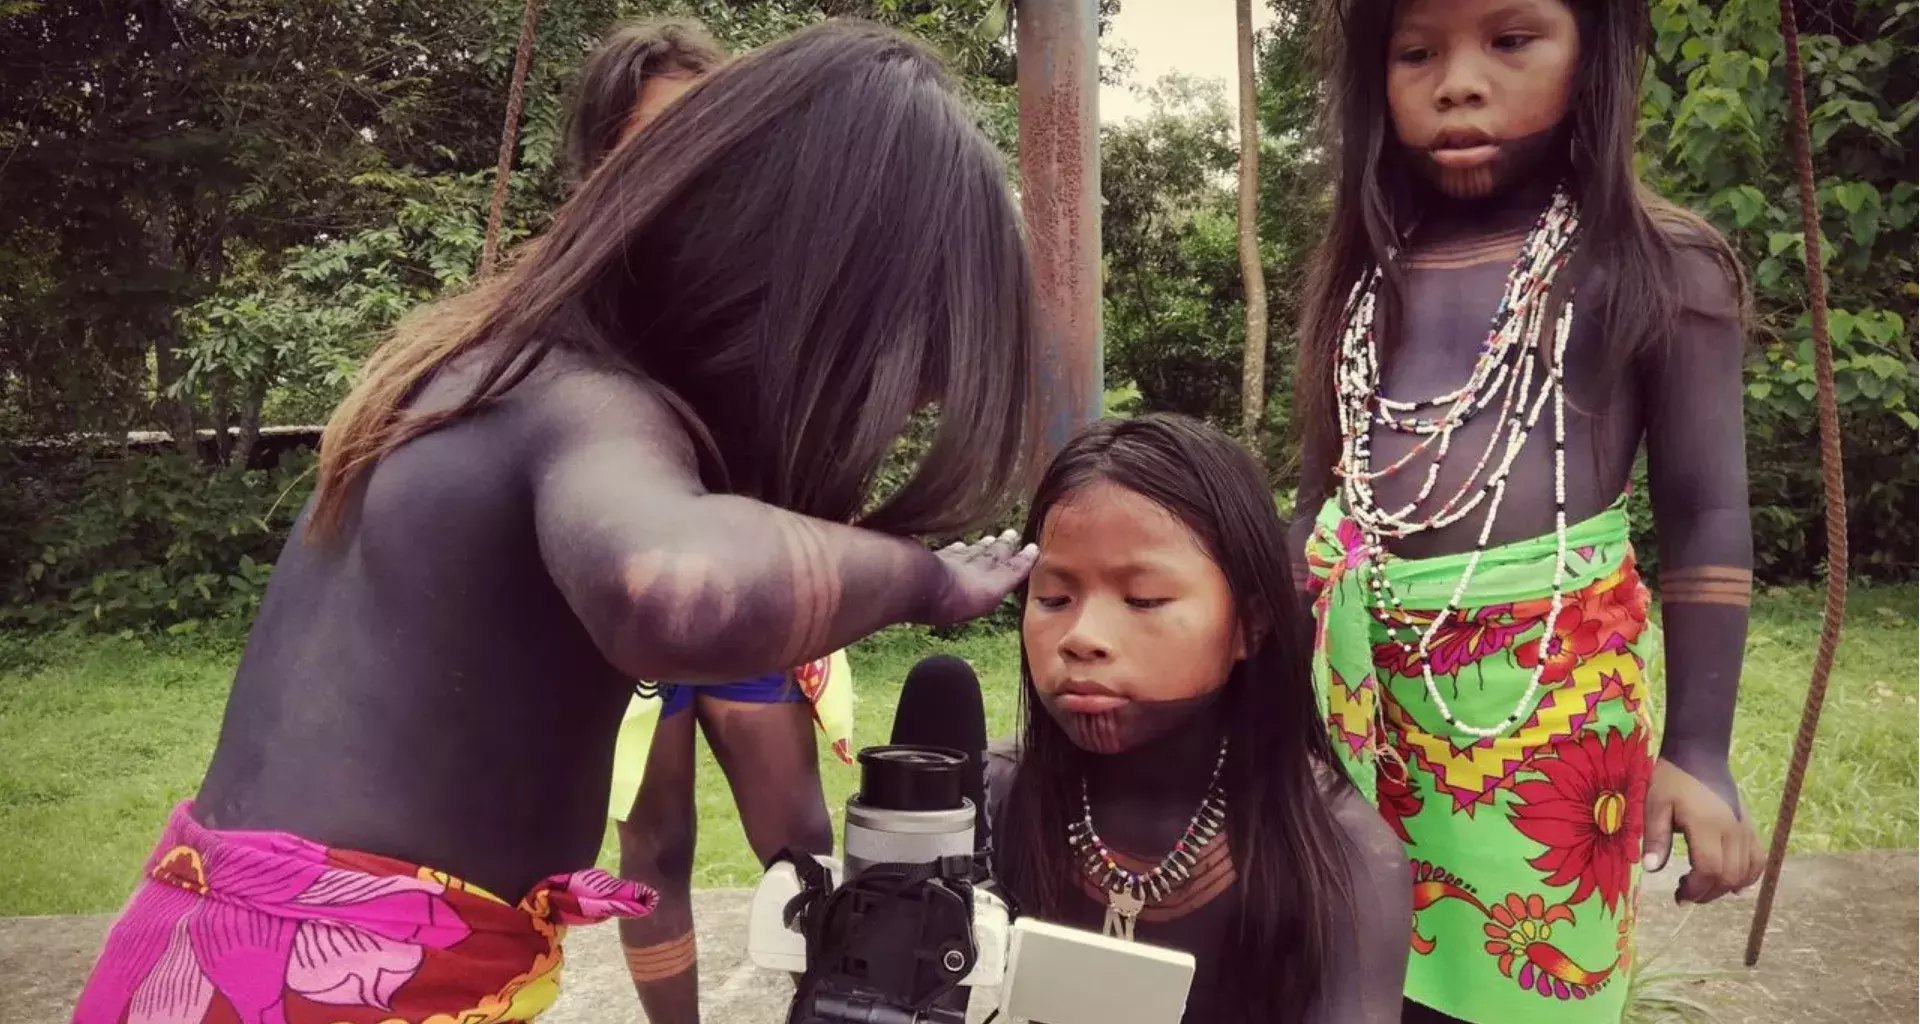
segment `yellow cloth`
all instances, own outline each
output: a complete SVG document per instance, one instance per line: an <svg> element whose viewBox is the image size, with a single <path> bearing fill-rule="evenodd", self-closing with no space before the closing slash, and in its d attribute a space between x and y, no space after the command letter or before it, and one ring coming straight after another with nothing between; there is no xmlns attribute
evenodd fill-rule
<svg viewBox="0 0 1920 1024"><path fill-rule="evenodd" d="M810 700L816 722L838 758L845 764L852 765L852 740L855 702L851 669L843 649L793 672L794 681ZM664 702L658 696L642 697L637 694L630 700L617 736L612 781L609 798L609 818L624 823L638 793Z"/></svg>

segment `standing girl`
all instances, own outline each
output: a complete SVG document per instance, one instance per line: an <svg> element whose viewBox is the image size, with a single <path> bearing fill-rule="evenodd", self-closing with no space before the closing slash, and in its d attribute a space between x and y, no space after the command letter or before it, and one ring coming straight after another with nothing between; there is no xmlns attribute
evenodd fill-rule
<svg viewBox="0 0 1920 1024"><path fill-rule="evenodd" d="M1245 452L1221 433L1182 417L1157 415L1093 425L1056 456L1034 497L1026 533L1041 550L1026 596L1022 630L1022 735L1017 754L996 750L987 771L998 877L1025 911L1045 920L1186 950L1198 961L1185 1018L1194 1024L1388 1024L1399 1016L1407 915L1406 861L1394 836L1339 770L1315 712L1306 645L1288 572L1285 532L1262 473Z"/></svg>
<svg viewBox="0 0 1920 1024"><path fill-rule="evenodd" d="M1408 993L1412 1019L1612 1021L1621 1015L1631 957L1639 865L1663 866L1674 826L1686 833L1692 862L1678 897L1703 902L1751 884L1762 860L1726 764L1752 577L1741 405L1743 280L1727 246L1707 225L1645 193L1633 176L1633 147L1647 26L1646 4L1577 0L1345 0L1331 22L1331 108L1338 168L1334 207L1304 319L1298 380L1306 448L1299 509L1317 597L1316 674L1333 742L1407 847L1415 877ZM1657 747L1645 669L1648 596L1635 569L1623 500L1636 453L1644 440L1663 568L1668 710Z"/></svg>

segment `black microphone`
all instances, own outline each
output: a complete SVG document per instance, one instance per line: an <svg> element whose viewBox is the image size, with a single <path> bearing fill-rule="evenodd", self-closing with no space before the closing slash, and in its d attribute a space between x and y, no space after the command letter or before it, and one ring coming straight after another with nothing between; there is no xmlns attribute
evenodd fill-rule
<svg viewBox="0 0 1920 1024"><path fill-rule="evenodd" d="M987 744L986 728L981 686L970 664L955 656L939 655L922 660L909 673L903 685L890 738L892 745L943 747L960 753L967 759L962 775L962 793L975 807L974 846L979 851L991 850L989 825L986 811L983 760Z"/></svg>

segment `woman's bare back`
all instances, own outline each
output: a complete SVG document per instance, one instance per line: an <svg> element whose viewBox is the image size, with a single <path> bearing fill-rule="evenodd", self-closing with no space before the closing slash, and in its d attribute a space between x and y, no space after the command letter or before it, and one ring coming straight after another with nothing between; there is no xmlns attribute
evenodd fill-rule
<svg viewBox="0 0 1920 1024"><path fill-rule="evenodd" d="M547 404L564 395L576 401L597 390L606 403L654 403L638 383L580 370L571 381L540 371L494 406L402 446L371 471L355 521L335 545L310 545L301 522L283 553L236 678L219 743L195 812L211 828L285 830L328 845L387 855L445 870L512 900L542 876L591 864L600 844L614 736L631 684L604 656L550 575L534 537L533 480L551 453L587 439L559 437ZM450 404L462 378L457 371L425 389L417 408Z"/></svg>

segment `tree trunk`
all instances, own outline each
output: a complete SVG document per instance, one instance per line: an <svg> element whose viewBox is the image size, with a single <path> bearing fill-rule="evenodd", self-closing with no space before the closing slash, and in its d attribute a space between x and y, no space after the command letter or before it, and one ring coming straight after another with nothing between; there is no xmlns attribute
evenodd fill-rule
<svg viewBox="0 0 1920 1024"><path fill-rule="evenodd" d="M1242 390L1242 437L1247 448L1264 465L1264 451L1260 431L1265 409L1265 377L1267 348L1268 306L1257 229L1259 136L1251 0L1236 0L1239 95L1238 236L1240 261L1245 295L1245 337Z"/></svg>
<svg viewBox="0 0 1920 1024"><path fill-rule="evenodd" d="M186 363L178 354L182 339L170 303L153 302L143 307L135 322L135 329L141 332L154 351L154 378L151 405L152 418L171 435L174 447L183 454L194 454L196 420L193 396L169 394L185 373ZM169 225L165 209L149 209L143 227L145 256L153 274L175 265L177 258L176 237Z"/></svg>
<svg viewBox="0 0 1920 1024"><path fill-rule="evenodd" d="M158 314L142 317L155 354L155 371L153 413L160 426L170 434L175 448L186 455L194 452L194 438L197 425L191 398L186 396L174 397L168 393L180 381L185 369L185 361L177 354L180 343L177 326L172 316L161 310Z"/></svg>
<svg viewBox="0 0 1920 1024"><path fill-rule="evenodd" d="M493 272L498 262L500 237L509 182L525 98L525 84L531 60L538 14L538 0L524 0L522 24L510 86L488 222L486 226L479 272L483 277Z"/></svg>
<svg viewBox="0 0 1920 1024"><path fill-rule="evenodd" d="M263 372L250 384L239 413L239 433L227 464L237 470L245 470L249 467L259 440L262 423L262 413L271 374Z"/></svg>
<svg viewBox="0 0 1920 1024"><path fill-rule="evenodd" d="M230 428L234 419L233 387L231 382L224 373L211 389L213 461L221 467L231 464L233 439ZM196 438L194 451L198 451Z"/></svg>

